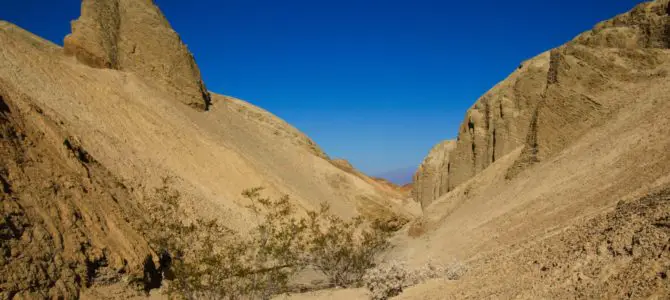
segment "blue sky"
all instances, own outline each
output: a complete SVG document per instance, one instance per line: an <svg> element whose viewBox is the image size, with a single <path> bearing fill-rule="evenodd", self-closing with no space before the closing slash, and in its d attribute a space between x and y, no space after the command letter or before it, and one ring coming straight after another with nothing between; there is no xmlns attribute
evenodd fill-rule
<svg viewBox="0 0 670 300"><path fill-rule="evenodd" d="M195 56L208 88L212 91L241 98L271 111L309 135L332 157L345 158L365 172L376 175L417 166L433 145L444 139L454 138L466 110L481 95L511 72L524 60L567 41L601 21L628 10L641 1L631 0L494 1L362 0L319 1L315 0L206 0L194 1L156 0L158 4ZM78 17L80 2L75 0L3 0L0 17L59 44L69 31L69 21Z"/></svg>

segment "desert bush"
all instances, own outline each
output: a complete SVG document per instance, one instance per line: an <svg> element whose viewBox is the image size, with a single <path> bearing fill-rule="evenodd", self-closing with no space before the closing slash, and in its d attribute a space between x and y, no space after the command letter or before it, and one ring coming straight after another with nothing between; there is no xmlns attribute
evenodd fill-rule
<svg viewBox="0 0 670 300"><path fill-rule="evenodd" d="M396 215L387 215L379 217L373 217L371 223L372 227L383 232L391 234L398 231L405 225L411 221L407 218L402 216Z"/></svg>
<svg viewBox="0 0 670 300"><path fill-rule="evenodd" d="M200 218L187 219L187 214L181 203L181 194L170 187L172 178L164 178L162 186L156 189L145 205L148 217L141 226L141 231L147 239L151 247L161 258L159 269L165 279L172 280L165 290L170 298L201 299L224 298L234 299L248 289L241 281L234 279L249 269L237 255L246 251L246 242L234 232L213 220L207 220ZM227 247L215 247L223 243Z"/></svg>
<svg viewBox="0 0 670 300"><path fill-rule="evenodd" d="M272 295L285 291L292 276L305 267L305 251L307 243L305 233L308 224L304 218L296 218L294 208L288 196L283 196L275 200L261 196L262 187L243 191L243 196L250 201L248 207L257 218L258 225L250 232L250 236L246 251L245 264L250 267L250 272L240 279L248 281L250 285L246 295L252 298L269 299Z"/></svg>
<svg viewBox="0 0 670 300"><path fill-rule="evenodd" d="M388 240L390 233L372 223L372 226L367 225L362 217L357 217L347 221L331 213L327 205L323 205L318 212L313 211L308 213L308 217L306 257L306 263L324 274L329 279L331 284L341 287L359 286L362 282L361 280L367 269L375 266L374 260L376 255L388 247Z"/></svg>
<svg viewBox="0 0 670 300"><path fill-rule="evenodd" d="M384 300L399 295L407 285L408 275L407 267L403 264L395 261L390 263L368 270L363 278L366 287L370 293L370 298L374 300Z"/></svg>
<svg viewBox="0 0 670 300"><path fill-rule="evenodd" d="M214 220L207 220L197 217L189 217L181 202L181 194L170 187L170 180L166 179L161 187L155 189L147 206L148 216L141 228L155 252L160 254L161 260L160 268L165 278L170 280L165 291L170 298L198 299L268 299L273 295L287 291L288 282L296 273L309 266L321 272L331 281L332 285L349 286L360 284L362 277L366 270L374 266L374 256L386 247L389 233L368 224L360 217L345 221L331 213L329 207L324 205L320 210L308 212L306 217L297 217L288 195L274 199L261 196L262 188L247 189L242 194L249 202L248 208L256 218L257 224L248 234L242 235L221 225Z"/></svg>
<svg viewBox="0 0 670 300"><path fill-rule="evenodd" d="M465 273L466 269L462 263L456 263L446 266L429 262L419 268L411 270L403 263L397 261L393 261L370 269L364 275L363 280L372 300L384 300L399 295L406 288L426 281L430 279L443 278L450 280L457 280Z"/></svg>
<svg viewBox="0 0 670 300"><path fill-rule="evenodd" d="M467 265L461 262L454 262L446 266L443 273L445 274L445 278L449 280L457 280L461 278L468 270Z"/></svg>
<svg viewBox="0 0 670 300"><path fill-rule="evenodd" d="M414 238L422 236L427 230L427 222L424 218L421 218L414 220L409 226L407 235Z"/></svg>

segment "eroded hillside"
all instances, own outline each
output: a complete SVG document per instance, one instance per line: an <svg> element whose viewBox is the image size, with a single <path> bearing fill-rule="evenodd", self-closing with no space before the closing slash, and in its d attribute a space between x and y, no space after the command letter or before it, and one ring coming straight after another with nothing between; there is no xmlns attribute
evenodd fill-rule
<svg viewBox="0 0 670 300"><path fill-rule="evenodd" d="M436 146L423 165L439 164L445 166L434 170L430 167L420 168L417 173L418 181L415 191L418 202L430 202L457 187L516 149L523 148L523 152L514 165L508 172L508 177L512 177L532 164L549 159L579 140L586 132L607 122L628 106L631 87L648 81L668 77L664 67L670 36L667 1L656 1L639 5L630 12L599 24L593 30L584 33L565 45L539 55L521 64L512 74L481 97L468 111L460 127L456 145L448 150ZM439 161L434 160L434 156L444 157ZM435 195L423 190L436 190Z"/></svg>
<svg viewBox="0 0 670 300"><path fill-rule="evenodd" d="M327 202L335 214L346 219L360 214L404 222L417 213L403 190L362 174L345 161L331 159L306 135L270 113L241 100L206 91L193 57L152 0L83 0L82 15L61 47L5 22L0 23L0 211L3 217L0 222L0 294L4 298L69 298L79 296L82 288L131 281L146 288L153 287L158 260L139 229L154 190L171 177L169 189L178 190L190 217L214 219L242 233L254 222L241 191L262 185L269 196L290 195L293 206L312 210ZM655 0L602 23L568 43L524 62L507 78L481 97L467 112L456 139L435 146L416 174L413 195L423 208L423 216L404 227L393 239L394 248L380 259L406 261L412 267L429 261L465 263L470 271L459 281L437 280L408 289L400 298L415 299L474 298L666 298L669 292L668 195L670 176L670 1ZM342 290L345 299L367 296L359 291Z"/></svg>
<svg viewBox="0 0 670 300"><path fill-rule="evenodd" d="M338 216L349 218L362 213L395 216L408 216L401 199L391 199L387 191L335 166L313 141L279 118L250 104L206 91L194 59L152 1L86 1L82 5L82 17L73 23L73 33L67 37L63 48L6 22L0 22L0 80L2 143L1 169L3 206L1 284L2 296L69 297L78 295L80 288L99 282L107 283L136 278L147 285L146 262L159 263L152 253L135 225L145 217L144 205L166 177L171 179L169 188L179 191L184 205L192 215L221 221L225 226L242 232L252 225L248 203L241 194L244 189L261 186L269 196L289 195L293 204L304 209L314 209L327 202Z"/></svg>
<svg viewBox="0 0 670 300"><path fill-rule="evenodd" d="M413 194L423 208L424 216L405 227L394 239L395 248L383 257L383 261L407 262L407 269L420 268L428 263L464 263L469 271L458 280L436 279L404 289L397 299L666 299L670 294L669 262L670 248L667 226L670 170L670 6L667 0L642 3L629 12L599 24L566 44L522 63L512 74L481 97L467 112L456 141L445 141L434 147L419 168L415 177ZM322 291L293 297L297 299L367 299L370 294L364 289Z"/></svg>
<svg viewBox="0 0 670 300"><path fill-rule="evenodd" d="M2 238L0 264L2 298L76 295L80 287L93 285L96 281L104 281L123 273L142 274L146 257L151 258L151 252L143 237L137 234L131 222L141 217L142 211L138 209L131 190L100 164L71 137L64 125L50 118L38 107L26 104L26 96L10 88L0 80L0 152L1 212L3 216L0 226Z"/></svg>
<svg viewBox="0 0 670 300"><path fill-rule="evenodd" d="M448 282L437 280L407 290L397 299L480 299L489 297L531 299L565 299L569 298L588 299L665 299L669 295L668 274L670 270L670 232L667 227L670 216L670 191L655 191L639 199L619 202L612 211L583 222L538 241L517 247L501 248L498 254L472 263L470 273L465 280L458 282Z"/></svg>
<svg viewBox="0 0 670 300"><path fill-rule="evenodd" d="M670 186L670 80L670 9L667 0L659 0L641 4L631 11L604 22L565 45L542 54L521 64L515 72L479 99L467 113L452 151L438 146L433 150L417 173L415 194L424 205L424 218L409 226L406 235L397 237L397 249L387 258L406 260L419 264L430 259L467 261L474 269L459 282L433 283L420 286L401 297L431 299L458 298L517 297L526 299L547 298L622 298L667 297L667 241L662 220L667 217L667 192L654 193Z"/></svg>

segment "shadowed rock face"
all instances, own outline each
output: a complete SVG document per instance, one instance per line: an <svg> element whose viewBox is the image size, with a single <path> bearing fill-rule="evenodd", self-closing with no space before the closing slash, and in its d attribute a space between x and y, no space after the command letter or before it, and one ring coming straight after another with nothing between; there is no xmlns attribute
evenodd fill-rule
<svg viewBox="0 0 670 300"><path fill-rule="evenodd" d="M142 262L145 257L152 258L150 249L143 237L135 232L135 222L143 216L131 191L101 165L63 128L62 124L50 118L40 107L25 105L25 100L33 100L20 93L0 79L0 205L0 298L5 299L75 299L82 287L114 282L127 275L142 278Z"/></svg>
<svg viewBox="0 0 670 300"><path fill-rule="evenodd" d="M134 73L145 80L156 84L159 88L170 92L183 103L201 110L207 110L211 103L210 95L202 81L199 69L192 55L152 0L83 0L81 10L81 17L72 23L72 33L64 39L64 53L75 56L79 61L92 67L117 69Z"/></svg>
<svg viewBox="0 0 670 300"><path fill-rule="evenodd" d="M446 193L479 173L500 158L521 147L523 151L513 166L508 170L507 177L511 178L531 165L548 158L566 148L590 129L605 121L622 106L614 95L627 92L619 88L622 83L642 81L654 76L664 76L653 71L660 62L660 50L670 47L670 21L668 0L660 0L639 5L631 11L599 24L592 30L579 35L573 41L523 63L506 79L482 96L468 111L460 128L456 144L443 163L433 161L432 165L450 165L447 171L435 172L429 168L419 169L416 178L424 182L441 182L440 187L427 194L425 185L415 183L415 196L417 201L425 204Z"/></svg>

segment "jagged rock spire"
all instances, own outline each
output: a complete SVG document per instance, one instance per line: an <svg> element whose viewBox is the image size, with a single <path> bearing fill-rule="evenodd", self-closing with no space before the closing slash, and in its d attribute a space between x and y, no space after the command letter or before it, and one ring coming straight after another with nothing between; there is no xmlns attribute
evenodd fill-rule
<svg viewBox="0 0 670 300"><path fill-rule="evenodd" d="M173 93L181 102L198 109L207 110L211 102L210 95L202 81L199 69L192 55L152 0L82 0L81 18L72 22L72 32L64 39L64 49L67 54L73 55L81 62L95 68L110 68L134 73L146 80L158 85L165 90Z"/></svg>

